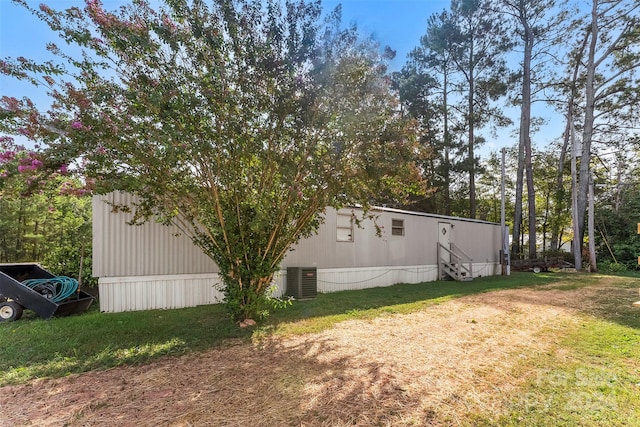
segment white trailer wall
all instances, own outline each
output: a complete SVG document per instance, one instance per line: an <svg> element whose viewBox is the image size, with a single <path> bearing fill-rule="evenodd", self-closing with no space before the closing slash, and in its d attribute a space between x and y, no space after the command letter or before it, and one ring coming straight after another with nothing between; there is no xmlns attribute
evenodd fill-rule
<svg viewBox="0 0 640 427"><path fill-rule="evenodd" d="M473 258L474 277L499 274L500 226L494 223L387 209L376 211L376 222L381 228L381 236L377 236L372 221L364 220L361 229L354 224L351 241L337 241L346 237L345 229L338 230L338 215L362 214L359 210L343 209L338 212L327 208L325 219L317 234L298 243L282 262L282 271L273 279L281 294L286 286L286 266L318 267L318 292L324 292L392 285L396 283L415 283L437 280L437 248L439 225L443 223L450 224L451 240ZM219 302L222 298L217 266L174 227L170 227L151 222L140 226L127 225L133 215L114 211L104 200L117 203L131 203L130 195L121 193L113 193L107 196L93 198L93 275L99 278L100 306L102 311L114 312L161 308L178 308ZM395 219L396 235L392 232Z"/></svg>

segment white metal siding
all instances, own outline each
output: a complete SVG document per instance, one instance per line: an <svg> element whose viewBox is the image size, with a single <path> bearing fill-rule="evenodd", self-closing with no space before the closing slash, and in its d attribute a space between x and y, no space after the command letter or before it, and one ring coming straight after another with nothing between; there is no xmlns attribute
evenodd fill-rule
<svg viewBox="0 0 640 427"><path fill-rule="evenodd" d="M282 263L282 268L294 266L314 266L321 269L419 265L436 264L439 218L406 214L379 212L376 222L381 228L381 237L376 236L375 228L371 220L362 221L361 227L354 226L354 238L352 242L337 241L337 212L333 209L326 209L325 220L317 234L301 241L293 247ZM93 203L94 217L94 251L93 272L95 277L119 277L182 274L211 273L220 271L213 261L208 257L175 227L165 226L152 222L137 226L131 226L126 223L131 218L131 214L111 212L111 207L99 198L95 198ZM452 240L473 258L474 262L499 262L500 237L499 226L491 223L471 222L449 218L448 222L452 224ZM403 219L405 235L401 236L392 235L392 219ZM110 194L109 198L117 203L131 203L130 197L125 194ZM347 208L339 213L351 213Z"/></svg>
<svg viewBox="0 0 640 427"><path fill-rule="evenodd" d="M94 197L92 205L93 213L93 276L98 277L146 276L175 274L212 273L219 271L214 262L208 257L174 226L165 226L152 221L141 225L131 226L126 223L132 219L132 214L112 212L112 207L105 200L118 204L128 204L132 202L131 196L125 193L112 193L103 197Z"/></svg>
<svg viewBox="0 0 640 427"><path fill-rule="evenodd" d="M459 221L452 221L451 241L461 248L472 258L474 262L485 263L499 263L500 258L499 253L501 246L501 234L499 225Z"/></svg>
<svg viewBox="0 0 640 427"><path fill-rule="evenodd" d="M282 272L273 279L281 295L286 288L286 267L318 267L318 291L324 292L392 285L396 283L415 283L437 280L437 262L438 222L451 223L451 240L473 258L474 277L500 274L499 253L501 238L500 228L497 224L447 217L388 210L377 212L376 224L381 227L381 236L376 236L374 224L369 220L362 221L361 227L354 226L352 242L337 241L337 210L328 208L317 234L296 244L285 258L281 266ZM131 219L131 214L113 213L105 199L118 204L132 203L131 195L114 193L104 197L95 197L93 203L93 275L99 278L101 311L112 312L164 308L177 308L220 302L224 295L217 289L221 281L215 264L174 227L170 227L151 222L140 226L130 226L126 222ZM404 236L397 236L392 234L392 219L403 220ZM339 213L351 214L351 209L344 209Z"/></svg>
<svg viewBox="0 0 640 427"><path fill-rule="evenodd" d="M376 236L375 228L372 220L366 220L361 223L361 227L354 227L354 238L352 242L336 241L337 213L334 209L327 209L324 222L316 235L302 241L293 247L283 262L282 267L303 266L315 266L319 268L351 268L384 266L433 265L437 264L438 223L445 221L440 217L391 212L379 212L376 222L381 228L381 237ZM448 217L446 221L452 225L451 240L473 258L474 262L499 262L499 254L501 234L499 225L491 223L467 221ZM404 236L392 235L392 219L403 219ZM348 213L349 209L342 209L339 213Z"/></svg>

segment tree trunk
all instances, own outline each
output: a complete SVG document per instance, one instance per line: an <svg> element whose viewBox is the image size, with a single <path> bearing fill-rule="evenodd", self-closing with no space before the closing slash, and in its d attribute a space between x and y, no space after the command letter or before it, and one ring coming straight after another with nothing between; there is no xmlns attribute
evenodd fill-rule
<svg viewBox="0 0 640 427"><path fill-rule="evenodd" d="M598 37L598 23L597 0L593 0L591 16L592 20L590 28L590 41L586 65L585 100L585 106L584 125L582 139L582 149L578 181L577 208L577 230L582 250L583 240L585 229L584 224L587 207L587 196L589 183L591 147L594 124L595 98L595 70L596 66L595 57L596 48Z"/></svg>
<svg viewBox="0 0 640 427"><path fill-rule="evenodd" d="M588 193L589 191L589 207L588 228L589 250L589 258L590 264L589 268L591 273L597 272L597 268L595 246L594 218L594 187L593 176L590 175Z"/></svg>
<svg viewBox="0 0 640 427"><path fill-rule="evenodd" d="M551 228L550 249L553 251L559 250L560 246L561 228L559 218L566 207L564 193L564 167L566 160L566 155L569 143L569 136L570 130L569 121L567 120L566 126L563 135L563 144L560 150L558 161L558 166L556 174L556 186L554 194L554 219L551 223ZM571 96L569 101L571 105L573 102L573 96ZM571 115L568 112L568 117Z"/></svg>
<svg viewBox="0 0 640 427"><path fill-rule="evenodd" d="M547 191L545 191L544 200L545 203L544 208L544 220L542 224L542 251L546 251L547 245L547 239L549 224L549 220L551 208L551 203L550 205L551 197L551 192L552 190L549 186Z"/></svg>
<svg viewBox="0 0 640 427"><path fill-rule="evenodd" d="M522 100L520 126L520 144L524 146L527 189L529 241L529 249L528 254L529 258L536 258L536 220L535 193L533 176L532 155L532 151L530 135L531 115L531 66L533 43L533 33L526 19L521 14L521 22L524 32L524 47L522 93Z"/></svg>
<svg viewBox="0 0 640 427"><path fill-rule="evenodd" d="M577 152L575 133L575 129L572 122L573 118L570 115L570 128L572 147L571 165L572 185L572 219L574 235L573 240L574 265L576 270L580 271L582 267L581 246L581 239L579 232L578 197L577 162L576 158Z"/></svg>
<svg viewBox="0 0 640 427"><path fill-rule="evenodd" d="M448 121L448 81L447 68L448 66L445 62L443 77L443 116L444 136L443 134L444 142L444 167L443 176L445 215L451 215L450 177L450 139Z"/></svg>
<svg viewBox="0 0 640 427"><path fill-rule="evenodd" d="M470 218L476 218L476 200L475 177L475 166L474 143L475 136L474 133L475 120L474 105L475 94L474 77L474 63L473 40L472 38L469 53L469 73L468 108L468 150L469 172L469 208Z"/></svg>
<svg viewBox="0 0 640 427"><path fill-rule="evenodd" d="M569 97L567 105L567 112L565 134L565 138L558 165L557 187L558 202L563 192L563 173L565 157L569 146L571 146L571 200L572 222L574 230L573 247L574 245L574 263L577 270L581 270L581 261L580 240L578 236L577 201L577 181L576 148L575 129L573 124L575 119L575 111L574 107L577 89L577 83L581 64L580 60L576 60L574 66ZM588 41L588 35L586 35L576 58L582 58L585 49ZM564 204L557 202L556 211L557 215L561 214ZM558 243L562 232L559 225L557 225L556 230L560 229L558 232Z"/></svg>
<svg viewBox="0 0 640 427"><path fill-rule="evenodd" d="M520 236L521 238L522 208L523 191L524 181L523 177L524 173L524 145L521 139L518 146L518 160L516 182L515 204L513 228L512 249L512 256L517 256L521 253Z"/></svg>

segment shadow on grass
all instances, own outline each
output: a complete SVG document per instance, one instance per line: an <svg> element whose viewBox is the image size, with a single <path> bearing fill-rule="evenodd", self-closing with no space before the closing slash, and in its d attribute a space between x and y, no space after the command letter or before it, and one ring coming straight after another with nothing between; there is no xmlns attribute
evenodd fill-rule
<svg viewBox="0 0 640 427"><path fill-rule="evenodd" d="M612 274L584 273L571 273L558 276L559 280L554 281L540 291L566 291L568 295L557 300L546 298L543 304L561 307L569 307L589 316L635 329L640 330L640 306L635 306L633 302L640 301L640 275ZM535 298L530 298L530 302L533 306L537 303ZM522 302L527 302L525 296Z"/></svg>
<svg viewBox="0 0 640 427"><path fill-rule="evenodd" d="M407 313L431 304L466 295L494 290L541 285L558 280L558 275L551 273L539 274L517 273L509 277L496 276L480 278L470 282L443 281L415 284L402 284L389 287L321 294L315 300L294 302L292 306L275 312L258 328L252 331L241 329L229 319L222 304L174 310L157 310L108 314L92 310L86 314L48 320L33 318L0 324L0 385L14 384L41 377L59 377L74 373L111 368L116 366L142 364L166 355L175 355L243 342L273 333L290 334L319 331L330 327L337 322L351 318L373 317L386 313Z"/></svg>
<svg viewBox="0 0 640 427"><path fill-rule="evenodd" d="M292 333L316 332L348 318L359 318L374 317L382 312L393 313L406 313L418 310L428 305L467 295L498 290L543 285L558 280L560 276L555 273L544 273L538 274L517 272L509 276L490 276L475 279L469 282L441 281L412 284L398 284L393 286L320 294L313 300L294 301L292 306L275 312L267 319L262 331ZM287 324L299 323L307 319L312 320L325 317L325 322L309 322L305 326L304 322L298 327L286 327Z"/></svg>
<svg viewBox="0 0 640 427"><path fill-rule="evenodd" d="M353 365L349 349L330 341L311 337L295 343L268 342L258 347L240 346L221 352L208 352L206 360L189 358L161 362L152 369L139 372L113 372L99 380L102 393L92 393L92 378L80 378L73 381L43 383L38 387L17 389L5 402L7 425L20 425L27 415L30 422L38 425L47 423L44 419L73 419L73 425L93 425L98 420L111 420L115 426L133 405L136 409L132 419L144 420L144 425L167 425L170 419L172 424L229 426L234 425L327 425L393 425L406 417L416 417L416 426L421 415L420 394L407 393L403 379L379 361L369 360ZM78 400L91 398L91 410L73 412ZM63 399L67 405L51 405L51 401ZM29 407L23 408L16 402L33 401ZM172 394L172 387L179 389L179 393Z"/></svg>
<svg viewBox="0 0 640 427"><path fill-rule="evenodd" d="M35 317L30 319L0 324L0 385L14 384L41 377L58 377L76 373L109 368L117 366L142 364L165 355L176 355L226 345L232 340L244 340L250 338L251 332L241 329L229 319L221 304L174 310L156 310L110 314L93 311L79 315L45 320Z"/></svg>

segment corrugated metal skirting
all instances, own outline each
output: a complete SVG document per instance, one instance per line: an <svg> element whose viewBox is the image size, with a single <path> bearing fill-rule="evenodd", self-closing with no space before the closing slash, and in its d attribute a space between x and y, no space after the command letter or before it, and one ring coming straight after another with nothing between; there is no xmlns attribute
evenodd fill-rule
<svg viewBox="0 0 640 427"><path fill-rule="evenodd" d="M100 309L104 312L118 312L157 309L168 309L190 307L199 305L219 303L223 298L223 293L218 289L221 282L218 273L204 274L177 275L165 276L112 277L99 279Z"/></svg>
<svg viewBox="0 0 640 427"><path fill-rule="evenodd" d="M220 290L221 281L218 273L202 274L99 278L100 308L102 312L117 312L156 309L168 309L190 307L221 302L224 296ZM318 291L322 293L390 286L399 283L415 283L428 282L437 280L438 269L436 265L422 265L418 266L322 269L318 269ZM474 263L473 269L475 277L499 274L500 265L496 263ZM274 276L275 296L281 296L286 288L286 269Z"/></svg>

